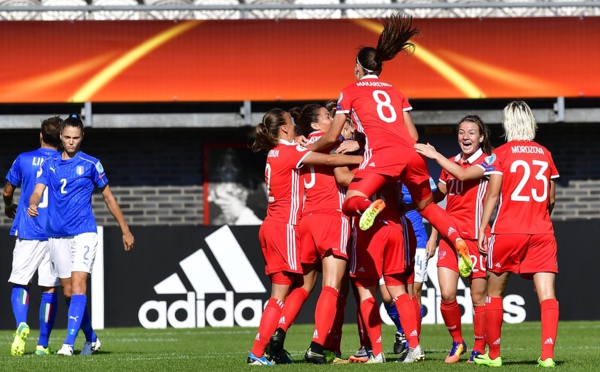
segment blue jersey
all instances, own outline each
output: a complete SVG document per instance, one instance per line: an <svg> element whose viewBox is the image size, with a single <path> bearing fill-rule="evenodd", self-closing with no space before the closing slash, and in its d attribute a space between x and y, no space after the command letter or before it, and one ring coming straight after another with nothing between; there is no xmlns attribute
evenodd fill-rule
<svg viewBox="0 0 600 372"><path fill-rule="evenodd" d="M49 200L50 206L48 214L47 229L49 237L60 237L73 236L89 232L97 232L96 222L92 210L92 193L96 187L101 188L108 184L103 168L99 160L79 151L72 159L62 160L60 154L51 157L45 161L36 181L45 185L49 190Z"/></svg>
<svg viewBox="0 0 600 372"><path fill-rule="evenodd" d="M40 148L36 150L20 154L13 163L6 177L7 181L13 185L21 187L21 191L20 200L10 234L21 239L34 240L47 240L46 225L48 209L48 201L47 192L44 192L38 208L39 215L33 219L26 213L29 206L29 199L34 190L36 182L36 176L44 161L51 156L59 153L56 150L48 148Z"/></svg>
<svg viewBox="0 0 600 372"><path fill-rule="evenodd" d="M417 249L422 248L426 248L428 237L426 230L424 225L422 216L415 210L411 210L405 214L407 218L411 221L414 229L417 241ZM402 188L403 198L403 202L408 204L412 203L412 198L407 188L403 183ZM437 186L432 178L430 176L430 187L432 192L435 192L437 190Z"/></svg>

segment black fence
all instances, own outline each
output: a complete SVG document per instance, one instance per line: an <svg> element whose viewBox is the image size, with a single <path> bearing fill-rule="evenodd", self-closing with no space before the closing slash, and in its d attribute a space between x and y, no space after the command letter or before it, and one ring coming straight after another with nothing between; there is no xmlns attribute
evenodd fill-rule
<svg viewBox="0 0 600 372"><path fill-rule="evenodd" d="M119 228L104 228L104 286L92 285L91 294L103 292L104 302L104 314L92 314L95 322L100 321L106 327L131 327L142 326L148 328L221 326L257 326L270 290L270 283L264 273L263 259L257 239L259 226L207 226L165 227L133 227L136 238L135 251L123 252ZM600 262L600 251L596 248L595 229L599 226L596 220L558 222L554 224L559 248L559 273L556 286L562 320L600 320L600 314L595 310L600 303L596 296L594 263ZM513 276L510 280L504 301L505 321L515 323L539 319L540 313L532 282ZM4 252L0 265L0 271L6 276L0 287L0 329L15 329L10 302L11 286L7 281L10 273L14 238L10 237L7 228L0 231L0 245ZM423 302L426 308L424 323L443 323L439 311L439 291L433 273L424 292ZM40 294L35 276L30 295L29 325L37 329ZM458 300L463 308L463 323L472 322L471 308L468 290L462 281L459 286ZM297 323L312 323L315 304L320 289L318 285L298 318ZM356 318L354 296L350 293L345 315L347 323L354 323ZM60 299L56 328L66 327L66 303ZM430 272L436 268L433 262Z"/></svg>

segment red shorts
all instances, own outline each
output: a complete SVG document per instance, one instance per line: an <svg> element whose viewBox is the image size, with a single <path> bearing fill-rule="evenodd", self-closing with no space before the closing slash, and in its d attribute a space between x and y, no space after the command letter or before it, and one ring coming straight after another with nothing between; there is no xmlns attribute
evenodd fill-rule
<svg viewBox="0 0 600 372"><path fill-rule="evenodd" d="M452 244L446 239L441 239L439 243L437 265L439 267L443 267L448 268L458 273L458 262L457 253ZM472 264L473 264L473 271L470 278L486 278L486 257L481 255L478 249L478 241L470 239L464 239L468 246Z"/></svg>
<svg viewBox="0 0 600 372"><path fill-rule="evenodd" d="M369 230L363 231L357 230L356 243L351 261L350 276L356 278L373 279L377 281L385 274L394 274L407 272L407 265L404 243L403 231L401 225L397 223L389 222L387 224L377 221Z"/></svg>
<svg viewBox="0 0 600 372"><path fill-rule="evenodd" d="M300 262L300 244L297 232L297 226L281 222L265 220L262 224L259 231L259 240L265 262L265 271L267 275L279 272L295 273L302 274L302 270Z"/></svg>
<svg viewBox="0 0 600 372"><path fill-rule="evenodd" d="M301 260L302 264L314 264L321 261L324 256L329 252L338 258L348 259L347 249L350 231L350 219L340 211L331 210L333 211L321 211L314 213L303 214L298 230L300 236L301 256Z"/></svg>
<svg viewBox="0 0 600 372"><path fill-rule="evenodd" d="M489 242L488 263L488 271L496 273L512 272L528 279L532 278L533 274L543 272L558 273L557 252L557 246L554 234L493 234Z"/></svg>
<svg viewBox="0 0 600 372"><path fill-rule="evenodd" d="M365 168L358 170L353 180L349 185L348 190L356 190L361 192L370 197L373 195L382 187L386 180L395 179L400 179L407 187L411 195L413 201L420 201L425 199L432 195L429 180L430 177L425 159L412 148L404 151L400 150L402 154L398 155L398 149L382 149L382 151L376 152L368 162ZM364 173L375 173L383 176L386 178L375 183ZM391 164L389 159L393 159L395 162ZM369 166L369 164L375 164L375 166Z"/></svg>

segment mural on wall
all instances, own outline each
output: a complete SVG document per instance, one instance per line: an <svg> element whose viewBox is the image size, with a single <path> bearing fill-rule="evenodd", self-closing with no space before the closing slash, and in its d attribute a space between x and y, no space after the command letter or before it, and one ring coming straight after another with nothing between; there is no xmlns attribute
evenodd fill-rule
<svg viewBox="0 0 600 372"><path fill-rule="evenodd" d="M267 192L264 180L265 155L261 154L255 154L247 146L233 145L206 145L205 150L204 163L204 225L260 225L266 216L267 200Z"/></svg>

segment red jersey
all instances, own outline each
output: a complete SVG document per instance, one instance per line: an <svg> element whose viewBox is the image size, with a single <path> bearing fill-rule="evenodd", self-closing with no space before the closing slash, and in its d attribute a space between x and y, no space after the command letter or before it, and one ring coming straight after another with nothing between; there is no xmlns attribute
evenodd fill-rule
<svg viewBox="0 0 600 372"><path fill-rule="evenodd" d="M337 105L337 112L349 114L354 122L357 130L365 134L366 140L364 160L365 167L372 155L376 155L379 149L393 149L397 151L399 145L412 149L415 142L410 135L404 121L403 112L412 110L411 106L402 93L391 85L382 81L376 75L367 75L360 80L348 86L342 90Z"/></svg>
<svg viewBox="0 0 600 372"><path fill-rule="evenodd" d="M300 169L302 166L302 161L310 152L305 148L293 142L289 142L280 139L279 144L268 152L265 173L265 181L268 191L268 196L267 219L287 223L293 225L298 224L302 206L303 189L300 179Z"/></svg>
<svg viewBox="0 0 600 372"><path fill-rule="evenodd" d="M345 190L337 184L333 171L333 167L322 165L312 165L301 168L301 178L305 192L305 196L303 213L307 213L314 212L318 210L341 210L345 195ZM310 134L307 140L309 144L316 142L325 132L318 131ZM329 149L322 151L329 154Z"/></svg>
<svg viewBox="0 0 600 372"><path fill-rule="evenodd" d="M442 170L439 181L446 185L447 197L446 211L450 214L462 238L467 239L478 239L478 235L483 209L483 203L488 183L486 178L475 180L460 181L455 178L445 170ZM465 169L471 166L477 166L485 169L482 164L487 155L480 149L465 161L461 162L461 154L449 159ZM485 229L489 232L489 226Z"/></svg>
<svg viewBox="0 0 600 372"><path fill-rule="evenodd" d="M544 147L533 141L511 141L497 148L491 156L485 158L486 175L495 174L501 174L503 178L497 216L492 229L492 233L499 234L519 233L524 234L544 234L553 233L553 228L548 209L550 186L550 180L560 177L559 176L550 152Z"/></svg>

